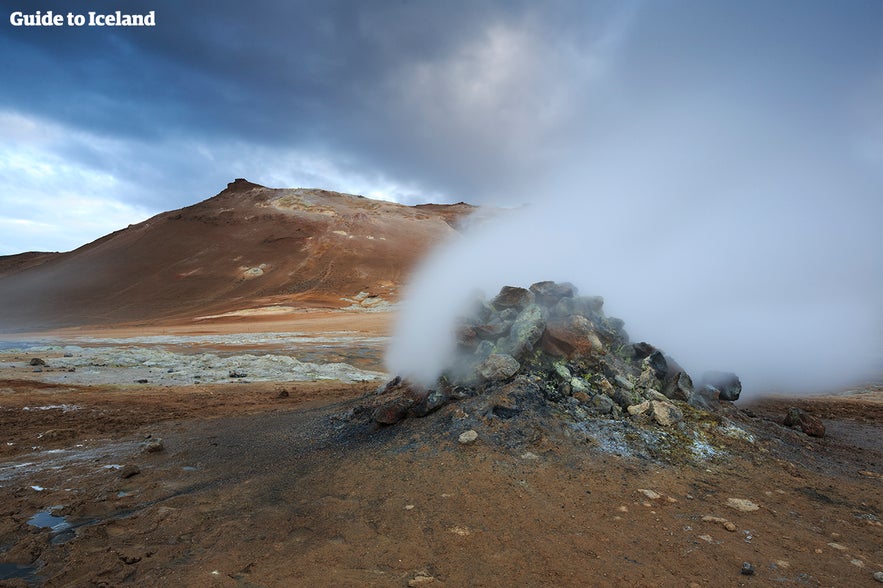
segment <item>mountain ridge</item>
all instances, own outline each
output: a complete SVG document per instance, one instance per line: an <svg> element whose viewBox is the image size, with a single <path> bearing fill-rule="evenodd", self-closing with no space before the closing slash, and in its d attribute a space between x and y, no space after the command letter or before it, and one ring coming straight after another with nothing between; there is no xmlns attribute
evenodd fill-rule
<svg viewBox="0 0 883 588"><path fill-rule="evenodd" d="M395 301L410 270L431 247L460 230L463 220L478 208L464 203L410 206L319 189L270 188L239 178L214 196L179 209L163 212L65 253L33 252L0 258L0 332L194 318L201 315L215 315L264 306L281 305L304 308L340 308L352 303L352 297L364 293L361 300Z"/></svg>

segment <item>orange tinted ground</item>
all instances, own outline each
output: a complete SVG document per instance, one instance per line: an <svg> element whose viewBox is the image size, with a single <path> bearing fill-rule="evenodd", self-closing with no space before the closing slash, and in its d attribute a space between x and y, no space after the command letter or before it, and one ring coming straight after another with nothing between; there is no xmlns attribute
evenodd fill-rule
<svg viewBox="0 0 883 588"><path fill-rule="evenodd" d="M734 446L720 458L672 465L608 454L553 434L543 434L520 447L492 444L480 429L477 443L465 447L456 441L461 430L447 425L457 405L379 431L347 415L376 384L305 383L240 383L170 387L136 386L68 386L40 384L39 374L0 372L0 563L0 572L24 577L0 581L0 586L119 586L874 586L873 573L883 570L883 393L878 385L852 396L759 401L748 407L760 418L744 419L757 441ZM358 330L377 334L388 332L389 316L328 314L322 321L314 315L279 320L162 326L156 333L218 332ZM795 403L823 418L830 435L816 440L774 424ZM52 506L76 528L66 536L28 525L29 517ZM728 498L750 499L759 509L743 513L727 505ZM153 331L129 327L100 333L143 335ZM163 451L144 453L145 441L162 438ZM739 573L744 561L754 565L753 577ZM138 474L123 478L124 466L137 466ZM76 410L36 409L41 406L77 406Z"/></svg>

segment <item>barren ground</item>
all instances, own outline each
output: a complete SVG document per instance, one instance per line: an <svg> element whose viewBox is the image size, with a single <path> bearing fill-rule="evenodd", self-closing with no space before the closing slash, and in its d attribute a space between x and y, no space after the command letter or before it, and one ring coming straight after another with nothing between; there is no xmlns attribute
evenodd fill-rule
<svg viewBox="0 0 883 588"><path fill-rule="evenodd" d="M387 315L327 313L275 321L252 321L23 335L22 340L56 337L54 349L0 351L0 579L0 586L621 586L876 586L873 574L883 570L883 390L876 384L848 393L800 400L771 398L745 405L740 417L753 440L735 441L715 457L672 464L616 455L554 435L536 435L523 446L492 443L482 433L473 445L459 445L449 406L428 417L377 430L346 415L382 380L363 382L265 380L251 375L216 383L168 382L156 366L136 384L131 366L97 365L94 372L119 377L89 376L86 366L69 373L58 366L96 348L163 350L171 361L203 352L219 356L311 353L312 361L343 361L366 371L382 369L375 348L389 331ZM775 423L794 404L822 417L829 435L817 440ZM745 498L760 507L747 513L728 506L728 498ZM39 356L49 365L38 371L27 362ZM288 333L290 337L237 337L263 333ZM744 561L754 566L754 576L739 573ZM162 439L161 451L147 452L149 442ZM339 333L331 344L318 336ZM42 529L28 521L58 525ZM63 343L85 351L64 351Z"/></svg>

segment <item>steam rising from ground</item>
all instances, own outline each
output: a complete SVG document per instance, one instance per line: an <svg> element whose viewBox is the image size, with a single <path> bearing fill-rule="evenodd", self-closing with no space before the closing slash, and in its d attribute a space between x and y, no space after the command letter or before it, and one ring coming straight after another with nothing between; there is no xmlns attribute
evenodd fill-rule
<svg viewBox="0 0 883 588"><path fill-rule="evenodd" d="M753 137L728 127L681 129L658 124L650 131L588 154L589 170L563 166L553 180L529 196L532 203L475 227L438 249L416 273L408 289L396 335L387 354L388 370L428 383L435 379L453 356L453 323L478 288L492 297L503 284L526 286L539 280L572 281L584 295L603 295L607 315L624 319L632 341L645 340L665 350L694 375L710 369L735 371L742 379L746 395L766 391L817 391L879 377L883 372L883 204L879 173L866 162L825 146L827 136L806 144L795 137L763 130Z"/></svg>

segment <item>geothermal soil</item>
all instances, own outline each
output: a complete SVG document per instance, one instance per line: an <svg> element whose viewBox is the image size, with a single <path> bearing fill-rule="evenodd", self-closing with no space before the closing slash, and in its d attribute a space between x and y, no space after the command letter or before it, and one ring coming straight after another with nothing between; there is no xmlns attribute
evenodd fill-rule
<svg viewBox="0 0 883 588"><path fill-rule="evenodd" d="M479 426L474 443L460 444L455 403L431 415L378 430L355 416L361 398L384 382L381 359L390 317L381 314L322 313L272 322L252 320L23 335L0 345L0 579L0 586L848 586L877 586L874 573L883 571L883 389L877 384L806 400L771 398L737 403L739 432L726 446L663 463L546 433L519 438L518 443L493 442ZM788 406L798 406L822 418L829 434L819 440L779 425Z"/></svg>

